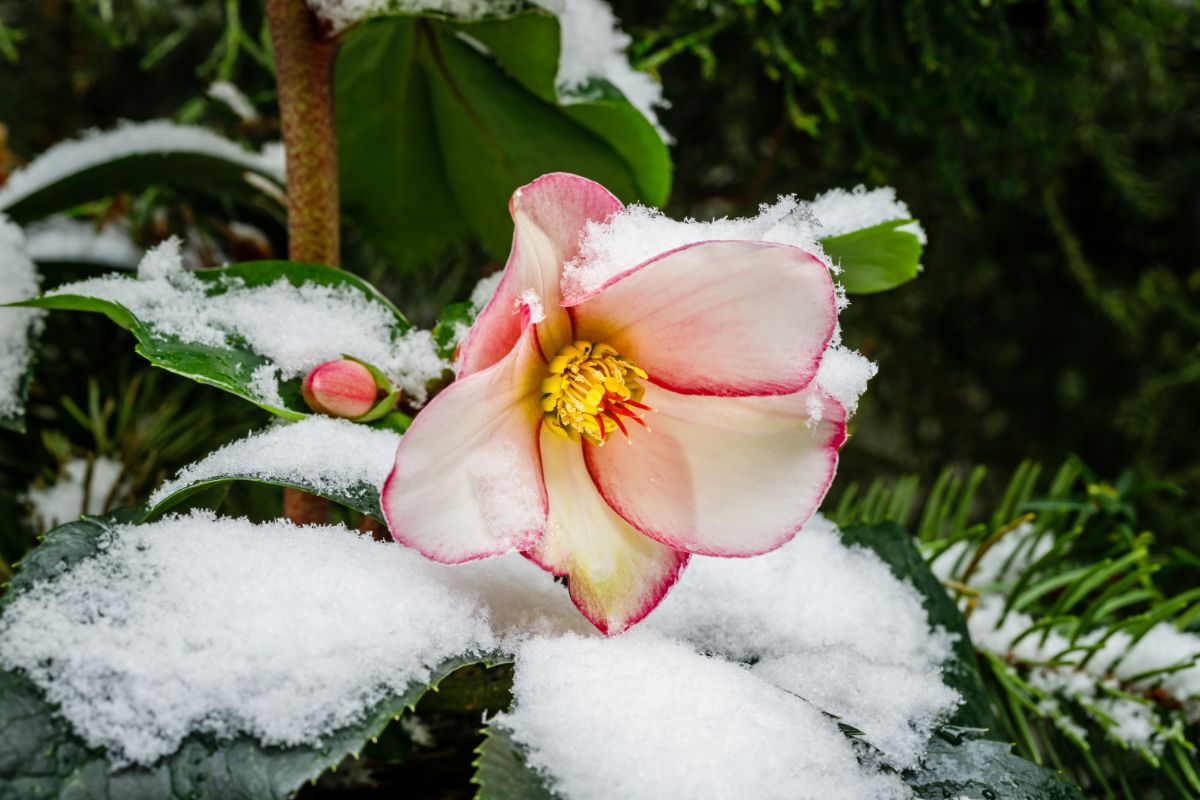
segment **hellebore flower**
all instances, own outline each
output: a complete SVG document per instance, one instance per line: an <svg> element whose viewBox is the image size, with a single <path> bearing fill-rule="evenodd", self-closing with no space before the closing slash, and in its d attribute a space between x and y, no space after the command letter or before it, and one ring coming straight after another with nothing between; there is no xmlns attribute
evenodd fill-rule
<svg viewBox="0 0 1200 800"><path fill-rule="evenodd" d="M393 537L438 562L456 563L518 550L547 571L567 578L572 601L597 628L611 636L638 622L658 604L693 554L740 557L766 553L791 539L817 508L831 482L845 431L845 411L812 382L836 326L836 296L828 270L819 259L793 246L747 241L709 241L680 247L625 270L591 292L562 289L563 268L576 257L587 222L603 222L623 206L599 184L561 172L544 176L517 191L509 204L515 227L512 251L495 295L470 330L458 354L458 378L420 413L402 439L381 501Z"/></svg>

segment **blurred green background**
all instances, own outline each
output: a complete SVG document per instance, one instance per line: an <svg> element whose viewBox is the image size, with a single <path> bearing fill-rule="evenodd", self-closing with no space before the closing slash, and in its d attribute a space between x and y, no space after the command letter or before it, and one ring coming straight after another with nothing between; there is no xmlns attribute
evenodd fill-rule
<svg viewBox="0 0 1200 800"><path fill-rule="evenodd" d="M615 0L614 9L633 38L632 60L660 77L670 106L660 117L674 138L675 183L668 211L698 217L743 214L785 192L807 197L836 186L893 184L929 233L922 277L895 292L857 297L842 319L846 341L879 362L880 370L860 408L838 483L914 472L929 480L946 465L983 463L1001 477L1027 457L1054 463L1075 452L1103 476L1134 470L1141 479L1172 482L1185 493L1147 496L1144 524L1168 543L1200 549L1200 11L1188 2L1061 2L834 0L788 3L781 0ZM82 128L164 116L206 124L255 142L275 138L271 73L261 57L261 13L258 2L0 0L0 121L8 130L0 154L0 174ZM33 539L20 525L16 498L34 479L51 480L66 452L105 450L142 466L144 485L266 418L233 398L163 375L130 393L130 377L144 370L125 336L102 321L63 316L51 318L25 438L5 431L0 439L0 555L12 562ZM487 267L479 251L465 246L418 274L397 275L386 259L349 236L345 264L379 282L417 323L428 324L442 303L462 298ZM265 117L249 128L204 93L218 71L230 71ZM207 211L173 206L161 192L152 203L175 212L146 214L135 228L146 244ZM231 18L251 46L230 48ZM145 198L130 198L121 211L136 210Z"/></svg>

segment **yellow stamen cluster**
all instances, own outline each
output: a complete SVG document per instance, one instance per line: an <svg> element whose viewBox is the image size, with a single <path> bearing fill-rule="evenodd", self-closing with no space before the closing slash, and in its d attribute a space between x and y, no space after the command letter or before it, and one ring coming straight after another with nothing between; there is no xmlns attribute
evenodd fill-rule
<svg viewBox="0 0 1200 800"><path fill-rule="evenodd" d="M646 426L637 411L653 410L640 402L645 390L637 381L648 377L645 372L620 355L609 345L578 340L563 348L549 363L549 373L542 385L542 403L545 425L553 432L576 441L582 436L601 446L610 432L618 430L628 438L627 421Z"/></svg>

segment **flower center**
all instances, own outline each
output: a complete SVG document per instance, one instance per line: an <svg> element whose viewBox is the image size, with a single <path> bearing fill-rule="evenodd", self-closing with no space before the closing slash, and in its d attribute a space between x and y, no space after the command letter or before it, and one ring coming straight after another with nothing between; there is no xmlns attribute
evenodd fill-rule
<svg viewBox="0 0 1200 800"><path fill-rule="evenodd" d="M641 402L645 389L637 382L648 374L620 355L609 345L578 340L562 348L549 363L547 376L542 383L542 405L544 412L544 424L555 433L579 441L581 435L601 446L610 432L618 429L628 440L627 420L649 428L637 412L654 410Z"/></svg>

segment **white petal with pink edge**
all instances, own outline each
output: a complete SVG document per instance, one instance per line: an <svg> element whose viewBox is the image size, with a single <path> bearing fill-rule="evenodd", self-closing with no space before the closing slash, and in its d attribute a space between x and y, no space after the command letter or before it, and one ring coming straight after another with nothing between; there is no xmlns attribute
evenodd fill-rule
<svg viewBox="0 0 1200 800"><path fill-rule="evenodd" d="M602 447L584 445L584 455L591 477L609 505L638 530L670 547L703 555L744 557L769 552L792 538L818 507L836 471L838 449L845 439L845 413L839 404L813 390L777 397L724 398L683 395L650 385L643 400L658 411L646 415L652 431L630 425L630 444L614 440ZM823 403L820 422L812 422L810 401Z"/></svg>
<svg viewBox="0 0 1200 800"><path fill-rule="evenodd" d="M519 337L521 326L516 310L518 299L531 289L536 293L548 318L539 329L543 351L549 357L571 339L569 321L560 307L560 278L562 267L578 253L579 241L588 222L602 222L622 208L620 201L596 182L568 173L552 173L539 178L516 191L510 201L510 212L514 221L513 245L502 279L492 299L479 315L461 347L456 365L459 377L465 377L487 368L505 356Z"/></svg>
<svg viewBox="0 0 1200 800"><path fill-rule="evenodd" d="M598 493L588 473L580 445L545 429L541 435L541 450L550 510L545 534L535 547L525 553L530 559L555 575L568 575L570 596L583 615L605 634L615 636L636 623L657 606L677 579L690 556L645 537L616 514Z"/></svg>
<svg viewBox="0 0 1200 800"><path fill-rule="evenodd" d="M786 245L739 241L712 241L677 248L613 278L591 293L572 300L570 309L578 338L607 342L649 374L652 381L679 393L724 396L791 394L806 387L815 374L835 328L837 308L834 285L824 264L803 250Z"/></svg>
<svg viewBox="0 0 1200 800"><path fill-rule="evenodd" d="M397 447L395 464L381 495L382 508L393 538L442 563L457 563L533 546L541 535L548 511L537 437L543 415L537 399L544 367L533 326L526 323L524 335L505 358L488 369L451 384L419 414Z"/></svg>

